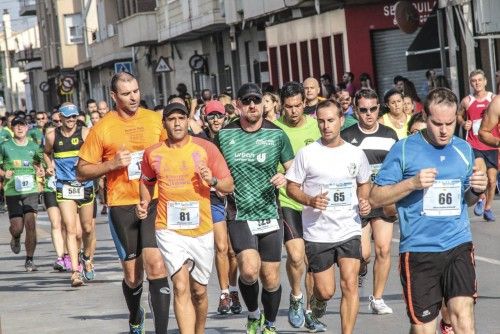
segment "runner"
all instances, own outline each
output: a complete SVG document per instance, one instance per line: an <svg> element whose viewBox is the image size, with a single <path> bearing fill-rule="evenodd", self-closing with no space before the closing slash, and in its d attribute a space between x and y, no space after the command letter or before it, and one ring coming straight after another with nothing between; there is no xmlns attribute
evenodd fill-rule
<svg viewBox="0 0 500 334"><path fill-rule="evenodd" d="M291 288L290 301L288 312L288 321L292 327L299 328L305 325L310 332L317 332L326 331L326 325L311 317L310 303L313 289L312 273L308 273L305 280L306 296L306 310L303 309L304 299L300 286L306 267L306 260L302 227L302 205L288 197L284 187L279 189L279 199L282 213L284 228L284 242L287 253L286 270ZM315 141L321 136L316 121L310 116L304 114L305 87L297 82L288 82L281 89L281 102L283 106L284 115L274 123L285 131L291 143L294 154L303 147ZM278 169L283 172L283 168Z"/></svg>
<svg viewBox="0 0 500 334"><path fill-rule="evenodd" d="M287 193L293 199L304 205L302 213L303 234L309 269L313 273L314 285L314 292L311 303L313 318L321 318L326 312L327 301L333 297L335 290L335 281L334 264L337 263L340 271L340 284L342 292L340 311L342 333L348 334L353 332L359 307L358 280L361 255L361 223L360 216L370 213L370 206L367 199L370 188L370 167L366 156L361 149L343 141L340 136L340 131L344 118L341 106L337 102L326 100L318 104L316 113L321 139L299 150L293 163L286 175L288 180Z"/></svg>
<svg viewBox="0 0 500 334"><path fill-rule="evenodd" d="M305 79L303 83L304 90L305 94L304 110L304 114L315 117L317 103L318 104L321 100L325 99L319 96L321 90L319 82L314 77L310 77Z"/></svg>
<svg viewBox="0 0 500 334"><path fill-rule="evenodd" d="M397 133L392 129L377 122L380 107L377 93L370 89L362 89L356 93L354 100L356 117L359 121L357 126L352 126L340 132L342 139L349 143L362 149L366 155L370 164L372 181L374 179L385 157L394 143L398 141ZM393 227L396 217L390 217L381 209L374 209L370 214L362 218L362 253L363 257L360 272L360 286L367 271L367 266L371 253L371 241L373 237L375 252L375 261L373 267L373 294L369 296L369 306L373 313L381 315L393 313L392 309L386 305L382 297L389 274L391 262L391 247Z"/></svg>
<svg viewBox="0 0 500 334"><path fill-rule="evenodd" d="M62 126L48 133L45 140L45 154L50 157L55 165L56 187L56 196L63 223L66 228L66 242L71 262L71 287L77 287L84 284L79 269L80 263L83 270L83 277L89 281L95 278L93 259L96 246L95 223L92 218L95 195L92 180L81 183L77 181L75 166L78 159L78 152L88 134L88 128L76 126L76 118L79 112L77 107L69 101L62 104L59 110L62 121ZM83 245L83 252L79 259L79 247L78 236L81 230ZM49 166L53 166L51 161Z"/></svg>
<svg viewBox="0 0 500 334"><path fill-rule="evenodd" d="M384 102L387 108L388 108L388 112L383 115L379 117L379 123L385 125L389 127L395 131L399 139L407 137L408 127L408 123L411 117L403 112L403 95L400 90L396 89L390 89L384 96Z"/></svg>
<svg viewBox="0 0 500 334"><path fill-rule="evenodd" d="M45 111L40 111L36 112L36 126L29 130L28 133L28 137L32 139L37 145L41 146L42 144L43 139L44 135L44 128L48 121L48 117Z"/></svg>
<svg viewBox="0 0 500 334"><path fill-rule="evenodd" d="M221 294L217 311L220 314L226 314L230 312L237 314L241 313L241 305L238 294L237 285L237 262L235 254L230 246L228 238L227 225L225 220L226 212L225 207L226 201L225 196L211 188L210 197L216 255L215 262ZM205 112L204 119L207 126L205 132L210 141L214 141L215 137L223 126L226 120L226 116L225 109L221 102L214 100L208 102L204 111Z"/></svg>
<svg viewBox="0 0 500 334"><path fill-rule="evenodd" d="M141 221L135 215L135 207L139 202L140 163L144 149L166 139L166 133L161 123L161 114L139 107L140 95L138 82L131 73L121 72L114 75L111 81L111 96L116 105L115 111L110 112L93 127L79 153L78 174L82 180L91 180L106 175L108 188L107 197L109 208L109 223L124 273L124 279L122 283L123 292L129 311L130 333L144 333L145 310L140 306L143 278L143 266L148 277L150 294L150 302L157 334L167 333L168 317L163 315L169 314L170 292L166 269L160 252L157 246L154 231L154 220L156 208L156 201L152 201L147 220Z"/></svg>
<svg viewBox="0 0 500 334"><path fill-rule="evenodd" d="M26 253L25 268L27 272L37 271L37 267L34 263L33 258L37 243L36 222L36 218L38 203L38 188L35 178L43 175L43 153L40 147L27 138L28 127L24 118L14 118L11 124L13 131L13 138L0 145L0 176L4 178L4 189L10 223L9 231L12 237L10 244L12 250L14 254L19 254L21 249L21 235L24 229L26 230L25 239L25 247Z"/></svg>
<svg viewBox="0 0 500 334"><path fill-rule="evenodd" d="M396 203L400 222L400 276L411 325L410 333L436 333L436 321L443 298L449 310L452 327L456 333L474 333L474 302L477 295L472 239L467 207L475 204L481 194L486 190L487 178L484 172L474 165L474 155L470 146L463 140L453 135L455 129L458 101L453 92L445 88L436 88L427 96L425 109L427 128L419 133L399 141L392 147L376 177L370 196L370 201L373 207L380 207Z"/></svg>
<svg viewBox="0 0 500 334"><path fill-rule="evenodd" d="M173 283L174 293L174 309L180 333L204 334L208 307L207 290L214 257L214 238L210 204L210 188L223 193L232 192L234 188L232 177L222 156L216 146L205 140L188 135L188 120L189 112L184 104L172 103L165 107L163 115L163 126L167 129L168 139L149 148L144 152L140 190L141 203L136 206L139 219L145 219L148 214L148 206L153 196L156 182L159 195L156 218L156 238ZM169 314L162 314L164 318Z"/></svg>
<svg viewBox="0 0 500 334"><path fill-rule="evenodd" d="M240 118L230 123L219 132L217 142L227 162L235 183L234 196L228 196L227 216L230 240L237 257L240 276L238 281L241 294L248 309L247 334L259 333L262 326L264 326L262 333L276 333L275 322L281 298L280 271L281 251L283 239L283 225L280 217L275 189L285 185L286 181L283 175L277 172L277 163L282 163L286 169L291 163L293 152L287 136L283 131L263 118L262 94L260 88L255 83L246 83L239 88L237 95L237 106L240 111ZM263 287L261 300L264 308L264 316L260 312L258 302L260 276Z"/></svg>
<svg viewBox="0 0 500 334"><path fill-rule="evenodd" d="M472 147L476 159L483 159L487 166L488 188L485 194L479 200L474 208L474 215L481 216L487 221L495 221L495 217L491 208L495 194L498 164L498 148L487 145L480 141L478 135L485 112L494 95L492 92L486 91L487 81L483 70L473 70L469 76L469 82L474 92L461 101L457 116L458 122L467 132L467 141ZM493 127L491 132L495 137L500 137L499 131Z"/></svg>

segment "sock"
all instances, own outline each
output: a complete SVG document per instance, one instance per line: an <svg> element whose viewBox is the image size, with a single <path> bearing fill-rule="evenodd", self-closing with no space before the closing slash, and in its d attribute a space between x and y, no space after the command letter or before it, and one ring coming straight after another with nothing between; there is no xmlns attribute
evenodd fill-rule
<svg viewBox="0 0 500 334"><path fill-rule="evenodd" d="M248 314L248 318L251 319L260 319L260 314L261 314L259 309L257 307L257 310L250 312L249 310Z"/></svg>
<svg viewBox="0 0 500 334"><path fill-rule="evenodd" d="M237 292L238 290L237 286L233 286L229 285L229 292Z"/></svg>
<svg viewBox="0 0 500 334"><path fill-rule="evenodd" d="M265 289L262 290L261 302L263 303L265 319L269 321L274 323L276 321L276 317L279 310L279 305L280 305L282 289L280 285L276 291L270 292Z"/></svg>
<svg viewBox="0 0 500 334"><path fill-rule="evenodd" d="M312 312L312 310L308 309L304 312L307 314L311 314Z"/></svg>
<svg viewBox="0 0 500 334"><path fill-rule="evenodd" d="M292 298L297 301L297 300L301 300L303 298L303 294L301 293L297 296L296 296L292 294L291 295Z"/></svg>
<svg viewBox="0 0 500 334"><path fill-rule="evenodd" d="M229 289L222 289L221 292L221 294L225 294L223 293L229 294Z"/></svg>
<svg viewBox="0 0 500 334"><path fill-rule="evenodd" d="M141 322L140 303L142 291L142 282L138 287L134 288L130 288L123 279L122 284L122 288L125 299L130 313L129 318L129 322L132 324L138 324Z"/></svg>
<svg viewBox="0 0 500 334"><path fill-rule="evenodd" d="M243 283L240 278L238 281L239 285L239 287L242 297L249 312L252 312L258 309L258 303L259 285L258 281L254 282L252 285L248 285L244 283Z"/></svg>
<svg viewBox="0 0 500 334"><path fill-rule="evenodd" d="M33 261L33 257L31 256L26 256L26 261L30 260Z"/></svg>
<svg viewBox="0 0 500 334"><path fill-rule="evenodd" d="M149 279L149 304L152 311L156 334L166 334L167 332L169 316L170 299L171 297L169 283L167 277L156 279Z"/></svg>

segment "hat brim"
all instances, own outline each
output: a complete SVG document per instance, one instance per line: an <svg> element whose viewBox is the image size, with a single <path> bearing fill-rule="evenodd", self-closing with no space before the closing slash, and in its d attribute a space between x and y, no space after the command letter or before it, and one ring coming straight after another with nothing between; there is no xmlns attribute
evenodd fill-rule
<svg viewBox="0 0 500 334"><path fill-rule="evenodd" d="M257 97L262 98L263 96L263 95L256 92L253 92L245 94L239 98L240 100L250 97Z"/></svg>

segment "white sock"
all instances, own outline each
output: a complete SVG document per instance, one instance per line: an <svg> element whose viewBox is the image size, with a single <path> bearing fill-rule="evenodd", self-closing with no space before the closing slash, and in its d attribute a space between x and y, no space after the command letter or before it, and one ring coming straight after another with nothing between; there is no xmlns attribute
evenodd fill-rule
<svg viewBox="0 0 500 334"><path fill-rule="evenodd" d="M233 286L229 285L229 291L232 292L236 292L238 291L238 287L237 286Z"/></svg>
<svg viewBox="0 0 500 334"><path fill-rule="evenodd" d="M248 318L251 319L260 319L260 309L258 308L257 310L250 312L249 310L248 314Z"/></svg>
<svg viewBox="0 0 500 334"><path fill-rule="evenodd" d="M303 295L301 292L300 295L296 296L292 294L291 295L294 300L298 300L302 299Z"/></svg>
<svg viewBox="0 0 500 334"><path fill-rule="evenodd" d="M225 294L223 293L229 294L229 290L227 289L222 289L221 292L221 294Z"/></svg>

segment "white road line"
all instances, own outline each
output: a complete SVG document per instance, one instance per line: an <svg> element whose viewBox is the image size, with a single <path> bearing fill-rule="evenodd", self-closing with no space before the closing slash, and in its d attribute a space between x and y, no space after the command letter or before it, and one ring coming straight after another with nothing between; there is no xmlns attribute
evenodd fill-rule
<svg viewBox="0 0 500 334"><path fill-rule="evenodd" d="M476 255L475 256L475 260L488 263L490 264L499 265L500 267L500 260L498 260L490 258L480 256ZM395 238L392 238L392 242L397 243L399 243L399 240Z"/></svg>

